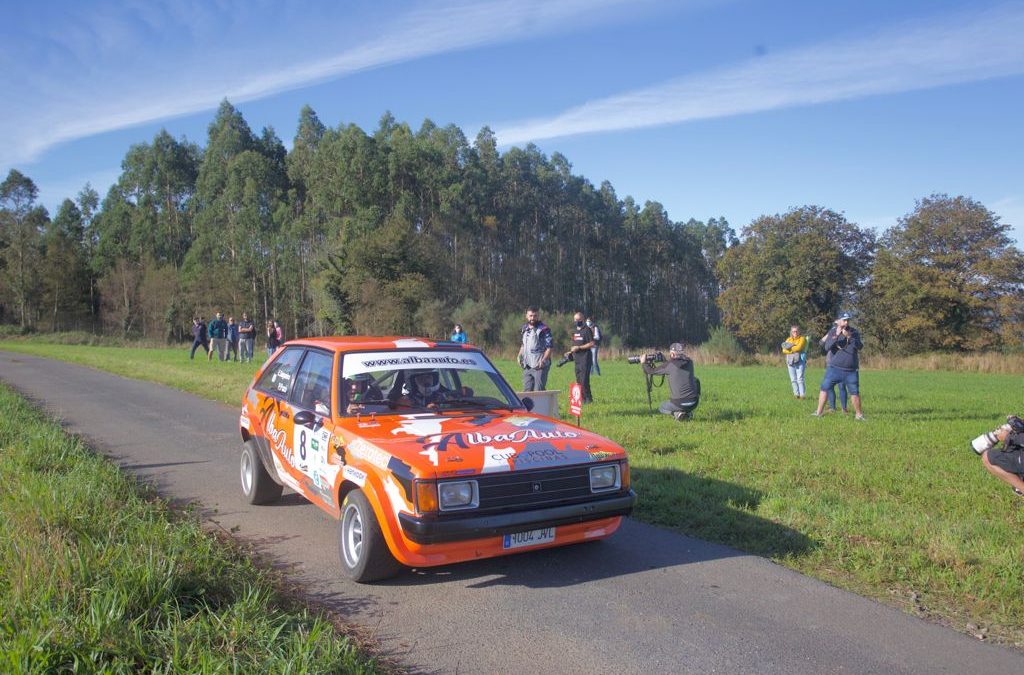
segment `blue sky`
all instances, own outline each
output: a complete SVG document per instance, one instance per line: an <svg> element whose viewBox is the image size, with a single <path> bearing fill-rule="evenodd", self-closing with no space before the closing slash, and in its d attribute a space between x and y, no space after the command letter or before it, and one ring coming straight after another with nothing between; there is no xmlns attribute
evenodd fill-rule
<svg viewBox="0 0 1024 675"><path fill-rule="evenodd" d="M130 144L149 141L161 128L203 144L216 106L225 96L238 107L255 130L271 125L290 147L301 106L309 103L327 126L355 123L372 132L384 110L417 128L424 119L459 125L470 139L487 124L505 147L534 142L546 153L560 152L592 183L610 180L621 197L660 201L674 220L725 216L738 231L756 217L811 203L835 209L861 225L884 229L914 208L915 200L936 192L970 195L999 215L1019 243L1024 237L1024 2L950 1L767 2L754 0L446 0L434 2L375 2L104 0L8 5L0 32L0 171L17 168L37 182L41 202L51 210L89 181L102 195L120 173L120 162Z"/></svg>

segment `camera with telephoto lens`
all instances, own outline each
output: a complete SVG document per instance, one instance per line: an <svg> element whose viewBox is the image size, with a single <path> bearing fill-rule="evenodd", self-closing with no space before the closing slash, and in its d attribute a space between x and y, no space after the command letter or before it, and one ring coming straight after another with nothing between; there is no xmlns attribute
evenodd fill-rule
<svg viewBox="0 0 1024 675"><path fill-rule="evenodd" d="M1024 420L1015 415L1008 416L1006 425L1000 427L993 431L984 433L971 441L971 447L975 453L980 455L987 450L990 450L999 443L998 433L1005 427L1012 433L1024 433Z"/></svg>
<svg viewBox="0 0 1024 675"><path fill-rule="evenodd" d="M660 351L658 352L642 355L631 356L627 357L627 362L631 364L638 364L643 363L647 364L665 362L665 355Z"/></svg>
<svg viewBox="0 0 1024 675"><path fill-rule="evenodd" d="M559 368L570 362L574 360L573 353L565 354L562 359L558 361L555 365Z"/></svg>

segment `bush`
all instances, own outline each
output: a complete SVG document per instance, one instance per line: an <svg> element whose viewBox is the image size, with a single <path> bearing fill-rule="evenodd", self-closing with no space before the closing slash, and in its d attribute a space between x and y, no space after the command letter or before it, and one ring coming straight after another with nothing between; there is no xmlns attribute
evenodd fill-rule
<svg viewBox="0 0 1024 675"><path fill-rule="evenodd" d="M736 337L725 328L721 326L711 329L709 339L698 347L701 362L707 363L721 363L747 365L754 363L755 359L746 351Z"/></svg>

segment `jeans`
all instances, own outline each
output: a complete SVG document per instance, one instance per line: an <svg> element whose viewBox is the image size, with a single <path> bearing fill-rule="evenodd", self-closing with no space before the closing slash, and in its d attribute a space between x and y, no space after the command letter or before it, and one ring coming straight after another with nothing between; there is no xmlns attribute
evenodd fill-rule
<svg viewBox="0 0 1024 675"><path fill-rule="evenodd" d="M232 360L232 354L234 355L233 360L237 361L239 358L239 341L237 340L228 339L227 356L227 360Z"/></svg>
<svg viewBox="0 0 1024 675"><path fill-rule="evenodd" d="M601 375L600 370L598 363L598 353L599 347L596 346L591 348L590 352L591 352L592 365L591 369L593 374L594 373L599 376Z"/></svg>
<svg viewBox="0 0 1024 675"><path fill-rule="evenodd" d="M806 364L799 362L795 364L787 364L794 396L804 397L805 393L805 374Z"/></svg>
<svg viewBox="0 0 1024 675"><path fill-rule="evenodd" d="M208 345L207 341L203 340L194 340L192 346L190 355L190 359L194 359L194 354L197 348L201 346L203 347L203 353L205 354L208 350Z"/></svg>
<svg viewBox="0 0 1024 675"><path fill-rule="evenodd" d="M240 349L240 359L244 362L247 360L251 362L253 358L254 339L248 338L242 338L239 343Z"/></svg>
<svg viewBox="0 0 1024 675"><path fill-rule="evenodd" d="M847 412L847 402L848 396L845 383L839 382L838 385L842 412ZM836 410L836 391L834 387L828 389L826 393L828 407L832 410Z"/></svg>

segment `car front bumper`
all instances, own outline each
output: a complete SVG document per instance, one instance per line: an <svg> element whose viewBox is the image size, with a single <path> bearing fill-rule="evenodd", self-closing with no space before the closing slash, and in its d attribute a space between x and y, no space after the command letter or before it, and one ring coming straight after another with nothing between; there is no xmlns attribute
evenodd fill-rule
<svg viewBox="0 0 1024 675"><path fill-rule="evenodd" d="M531 530L580 523L631 514L636 494L630 489L627 493L584 502L509 513L482 515L461 515L457 517L417 516L403 513L397 515L404 534L410 541L423 545L478 539Z"/></svg>

